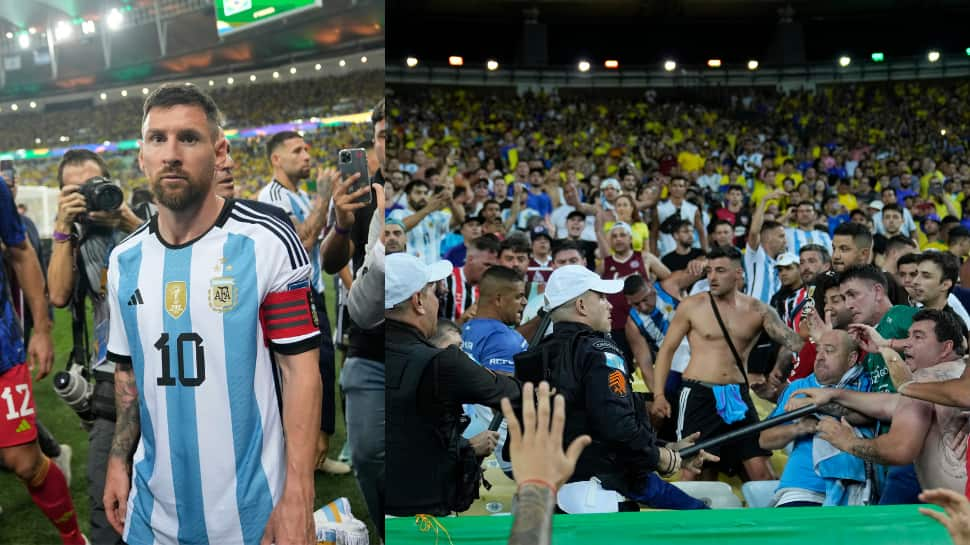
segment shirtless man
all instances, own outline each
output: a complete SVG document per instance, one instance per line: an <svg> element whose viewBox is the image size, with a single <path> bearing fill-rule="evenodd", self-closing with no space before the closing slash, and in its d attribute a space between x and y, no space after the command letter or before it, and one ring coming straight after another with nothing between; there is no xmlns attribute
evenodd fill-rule
<svg viewBox="0 0 970 545"><path fill-rule="evenodd" d="M736 248L717 247L708 254L710 295L702 293L684 299L680 304L657 355L654 372L654 401L652 413L655 417L671 417L671 406L663 394L673 355L683 338L687 336L691 352L678 397L677 422L677 437L685 437L699 431L703 439L716 437L759 420L748 391L747 382L728 346L711 306L714 300L742 361L746 361L763 328L775 341L792 352L799 352L805 343L799 335L787 327L771 306L738 291L743 281L742 256ZM713 448L722 458L723 467L730 468L742 464L748 480L770 480L775 478L768 461L771 453L759 447L757 433ZM722 390L728 402L719 412L715 398L715 390ZM681 479L690 480L696 476L683 473ZM712 480L709 473L704 480Z"/></svg>

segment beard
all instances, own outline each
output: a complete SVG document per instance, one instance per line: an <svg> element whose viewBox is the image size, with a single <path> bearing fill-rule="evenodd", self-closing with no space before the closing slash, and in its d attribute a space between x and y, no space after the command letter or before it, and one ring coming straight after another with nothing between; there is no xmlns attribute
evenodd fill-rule
<svg viewBox="0 0 970 545"><path fill-rule="evenodd" d="M157 176L152 185L152 191L157 204L175 212L179 212L199 205L211 189L212 184L203 182L194 180L185 173L166 171ZM163 186L163 176L173 174L184 177L186 187L177 189L170 189Z"/></svg>
<svg viewBox="0 0 970 545"><path fill-rule="evenodd" d="M285 172L287 176L291 181L302 180L309 178L311 174L311 166L301 167L297 170L293 172Z"/></svg>

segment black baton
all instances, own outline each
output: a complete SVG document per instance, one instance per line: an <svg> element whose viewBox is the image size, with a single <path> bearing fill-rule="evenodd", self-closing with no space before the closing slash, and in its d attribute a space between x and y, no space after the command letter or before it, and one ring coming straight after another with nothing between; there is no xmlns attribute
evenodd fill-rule
<svg viewBox="0 0 970 545"><path fill-rule="evenodd" d="M694 456L702 449L707 449L763 430L813 413L817 411L817 407L814 403L795 410L750 425L733 431L723 435L702 441L679 451L680 457L685 458Z"/></svg>

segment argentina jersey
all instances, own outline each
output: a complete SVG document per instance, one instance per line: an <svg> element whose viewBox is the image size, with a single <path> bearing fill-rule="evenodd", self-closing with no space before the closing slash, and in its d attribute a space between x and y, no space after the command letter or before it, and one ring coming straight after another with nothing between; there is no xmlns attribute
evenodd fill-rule
<svg viewBox="0 0 970 545"><path fill-rule="evenodd" d="M743 260L746 283L746 294L759 300L766 304L770 303L771 298L781 287L780 279L773 259L767 255L762 245L759 244L757 250L747 246L743 256Z"/></svg>
<svg viewBox="0 0 970 545"><path fill-rule="evenodd" d="M832 250L832 242L831 238L827 232L816 230L804 230L790 227L785 229L788 246L787 251L798 256L801 248L806 245L813 244L822 245L831 256Z"/></svg>
<svg viewBox="0 0 970 545"><path fill-rule="evenodd" d="M291 191L274 179L259 192L257 201L276 206L294 218L297 225L301 224L309 218L313 209L310 197L304 190L298 188L296 192ZM309 254L312 270L310 278L314 290L321 294L325 293L325 285L321 263L320 248L322 237L319 237L315 242Z"/></svg>
<svg viewBox="0 0 970 545"><path fill-rule="evenodd" d="M108 300L111 312L108 357L119 365L131 365L138 391L140 437L132 462L132 478L123 537L128 544L259 544L272 510L282 495L286 464L278 371L271 358L270 350L294 355L317 347L320 333L312 324L293 324L287 337L279 335L260 315L276 312L265 300L301 287L305 294L311 268L306 251L290 225L248 203L227 200L214 226L196 241L174 247L158 235L157 216L122 241L110 254L108 278Z"/></svg>

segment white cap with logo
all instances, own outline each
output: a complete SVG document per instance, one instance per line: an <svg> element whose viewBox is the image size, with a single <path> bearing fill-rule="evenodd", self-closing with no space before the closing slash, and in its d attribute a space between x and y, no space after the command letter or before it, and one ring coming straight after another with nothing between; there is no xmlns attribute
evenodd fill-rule
<svg viewBox="0 0 970 545"><path fill-rule="evenodd" d="M385 270L385 296L384 305L385 311L406 300L425 287L428 283L444 279L452 272L453 266L449 261L441 260L429 265L412 255L403 252L392 254L386 257Z"/></svg>
<svg viewBox="0 0 970 545"><path fill-rule="evenodd" d="M588 291L592 291L607 294L614 294L623 290L624 280L610 280L602 279L586 267L579 265L567 265L553 271L546 285L544 293L544 308L548 312L581 295Z"/></svg>
<svg viewBox="0 0 970 545"><path fill-rule="evenodd" d="M800 258L796 255L792 253L786 252L781 254L776 258L775 263L775 267L787 267L792 265L796 265L800 264Z"/></svg>

